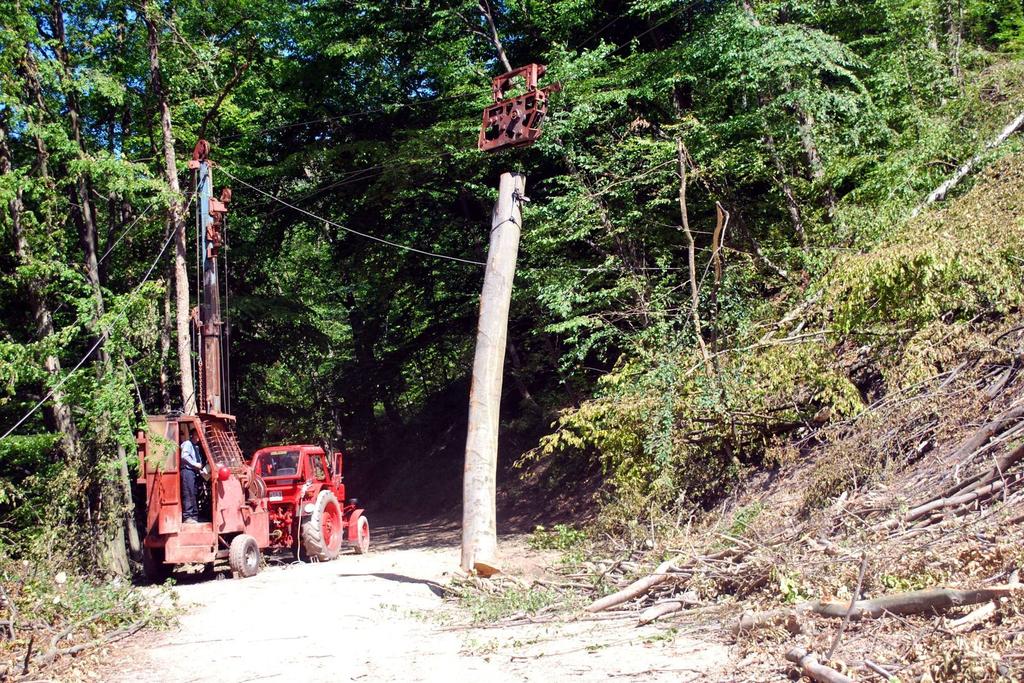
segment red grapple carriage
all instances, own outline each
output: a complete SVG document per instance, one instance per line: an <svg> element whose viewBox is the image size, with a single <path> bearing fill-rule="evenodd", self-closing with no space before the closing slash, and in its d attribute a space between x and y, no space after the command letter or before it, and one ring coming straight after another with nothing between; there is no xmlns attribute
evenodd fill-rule
<svg viewBox="0 0 1024 683"><path fill-rule="evenodd" d="M492 97L495 103L484 110L477 147L482 151L492 152L508 148L532 144L541 135L541 125L546 115L549 95L560 90L561 86L557 83L538 89L538 80L545 74L546 66L538 64L529 64L494 78L492 82ZM506 96L520 80L525 86L524 94L506 100Z"/></svg>
<svg viewBox="0 0 1024 683"><path fill-rule="evenodd" d="M336 558L344 544L348 544L359 554L367 552L369 545L369 525L355 499L346 500L342 471L343 455L336 451L330 459L320 447L311 445L283 445L263 448L254 453L251 464L254 473L266 483L271 549L294 551L298 559L326 561Z"/></svg>

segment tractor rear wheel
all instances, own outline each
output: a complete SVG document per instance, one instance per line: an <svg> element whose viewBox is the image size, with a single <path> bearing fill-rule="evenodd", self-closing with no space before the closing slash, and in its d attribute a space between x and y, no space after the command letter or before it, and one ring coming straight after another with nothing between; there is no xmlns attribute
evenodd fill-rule
<svg viewBox="0 0 1024 683"><path fill-rule="evenodd" d="M164 552L162 548L155 549L144 546L142 550L142 567L145 578L150 582L154 584L161 584L169 577L172 567L164 563Z"/></svg>
<svg viewBox="0 0 1024 683"><path fill-rule="evenodd" d="M342 542L343 529L342 512L341 507L334 493L328 490L322 490L318 496L314 510L306 522L302 524L301 534L304 553L309 560L316 559L320 561L329 561L334 559L339 555Z"/></svg>
<svg viewBox="0 0 1024 683"><path fill-rule="evenodd" d="M370 533L368 521L365 516L360 515L356 523L357 535L356 539L350 539L350 543L357 554L365 554L369 551L370 537Z"/></svg>
<svg viewBox="0 0 1024 683"><path fill-rule="evenodd" d="M260 562L260 552L256 539L248 534L240 534L232 539L229 549L229 566L236 575L241 578L246 578L254 576L258 573Z"/></svg>

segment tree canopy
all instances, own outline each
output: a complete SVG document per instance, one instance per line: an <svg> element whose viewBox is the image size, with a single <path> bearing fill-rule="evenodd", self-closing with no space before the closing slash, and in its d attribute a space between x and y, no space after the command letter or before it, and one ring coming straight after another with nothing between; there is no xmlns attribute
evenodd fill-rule
<svg viewBox="0 0 1024 683"><path fill-rule="evenodd" d="M0 474L3 544L29 544L59 523L91 524L111 544L130 498L124 488L143 414L183 408L175 333L173 216L184 217L191 251L193 173L185 165L198 138L210 140L215 187L233 187L223 279L230 327L232 409L246 451L271 442L318 442L351 450L371 468L418 456L463 419L479 293L498 174L509 169L526 173L528 198L511 319L506 381L507 431L521 452L598 460L621 496L665 502L713 496L743 466L760 461L773 440L827 408L835 416L854 414L871 392L837 362L838 348L850 339L886 353L938 324L954 327L1021 301L1018 225L974 240L967 231L907 221L926 194L1024 108L1024 8L1017 0L608 0L184 1L7 0L0 7L0 262L0 434ZM561 82L537 145L490 155L476 151L476 134L504 53L512 65L547 64L546 82ZM167 178L163 124L171 126L180 192ZM913 373L890 362L882 391L912 380ZM793 344L757 346L774 330L796 336ZM800 338L799 320L821 335ZM1020 149L1015 141L990 157Z"/></svg>

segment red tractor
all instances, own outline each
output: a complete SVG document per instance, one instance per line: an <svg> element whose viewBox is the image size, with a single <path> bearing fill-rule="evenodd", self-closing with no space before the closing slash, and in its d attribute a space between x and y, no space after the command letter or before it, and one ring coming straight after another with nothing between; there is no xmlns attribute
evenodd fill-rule
<svg viewBox="0 0 1024 683"><path fill-rule="evenodd" d="M266 483L270 530L270 549L293 551L298 559L309 561L328 561L336 558L345 544L352 546L357 554L367 553L369 547L369 524L355 499L346 500L342 471L343 455L337 451L330 459L320 447L309 445L284 445L262 448L253 455L250 469Z"/></svg>

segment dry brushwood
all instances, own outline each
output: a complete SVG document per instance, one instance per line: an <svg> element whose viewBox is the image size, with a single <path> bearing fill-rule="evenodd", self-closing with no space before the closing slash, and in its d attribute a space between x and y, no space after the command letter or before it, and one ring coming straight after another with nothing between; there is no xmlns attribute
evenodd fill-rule
<svg viewBox="0 0 1024 683"><path fill-rule="evenodd" d="M965 590L942 588L928 589L883 596L877 598L857 601L852 605L836 602L809 601L788 609L779 609L756 613L745 612L734 629L737 634L786 623L793 632L792 623L799 625L799 618L808 613L830 618L845 618L848 613L851 620L872 619L890 615L908 615L942 611L956 607L976 604L1010 596L1024 588L1024 584L1016 583L1007 585Z"/></svg>
<svg viewBox="0 0 1024 683"><path fill-rule="evenodd" d="M804 649L797 647L789 650L785 655L786 659L797 665L803 674L820 683L853 683L853 679L827 666L818 663L813 653L809 653Z"/></svg>
<svg viewBox="0 0 1024 683"><path fill-rule="evenodd" d="M996 458L993 467L946 489L940 494L912 508L900 517L888 520L875 526L875 530L884 530L921 521L928 522L927 518L935 512L956 508L981 500L985 500L1019 482L1022 476L1006 476L1006 471L1024 458L1024 446L1020 446ZM988 440L1002 432L1012 423L1024 415L1024 403L1009 408L978 430L953 453L952 458L959 460L968 458L984 446Z"/></svg>
<svg viewBox="0 0 1024 683"><path fill-rule="evenodd" d="M75 623L51 637L49 650L34 659L32 657L32 643L31 639L23 663L21 676L15 680L24 681L32 679L35 674L29 674L29 666L33 664L37 672L51 665L59 658L63 656L72 656L91 648L111 643L129 636L141 630L149 620L149 616L126 626L110 631L95 639L82 643L62 648L58 644L78 629L95 622L109 614L113 610L107 609L92 615Z"/></svg>

